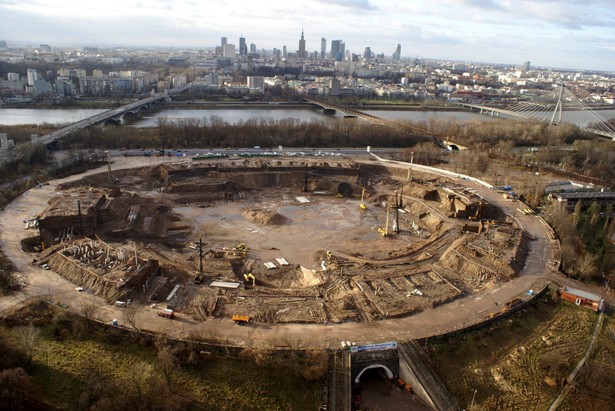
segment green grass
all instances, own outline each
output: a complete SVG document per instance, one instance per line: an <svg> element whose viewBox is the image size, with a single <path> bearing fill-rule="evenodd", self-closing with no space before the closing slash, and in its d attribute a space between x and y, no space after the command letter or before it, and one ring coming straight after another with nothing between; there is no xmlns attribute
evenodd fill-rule
<svg viewBox="0 0 615 411"><path fill-rule="evenodd" d="M321 397L322 385L320 381L308 381L283 367L271 365L258 365L250 358L237 358L205 357L197 352L194 362L178 361L185 364L174 367L168 384L157 356L156 348L124 336L109 336L109 332L90 327L86 338L77 338L68 327L72 326L64 321L43 326L38 344L39 348L27 370L41 389L44 402L49 409L66 410L80 408L88 390L95 391L92 387L92 375L96 376L95 381L109 381L109 385L117 384L119 388L130 384L140 370L145 369L152 382L156 383L157 391L169 389L168 396L192 403L189 409L226 410L317 410ZM0 337L19 345L15 330L7 327L1 327ZM95 398L97 394L88 394Z"/></svg>

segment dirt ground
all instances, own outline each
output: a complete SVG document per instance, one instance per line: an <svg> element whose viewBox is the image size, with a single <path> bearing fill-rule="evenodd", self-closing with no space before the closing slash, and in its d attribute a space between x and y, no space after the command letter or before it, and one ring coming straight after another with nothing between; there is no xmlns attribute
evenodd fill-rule
<svg viewBox="0 0 615 411"><path fill-rule="evenodd" d="M111 180L105 172L61 185L55 197L73 199L86 194L95 208L87 212L96 214L95 236L79 241L70 210L61 210L60 227L42 231L49 246L39 263L112 303L116 300L165 304L197 321L248 314L257 322L288 323L337 323L402 317L444 304L461 296L480 294L514 277L523 265L525 240L517 223L466 187L441 178L422 179L417 172L411 182L384 167L364 166L345 159L327 163L314 161L308 167L288 159L271 162L264 166L261 160L232 160L144 167L114 171ZM152 260L161 268L157 276L142 274ZM72 269L65 264L69 257L75 260ZM91 239L100 242L94 250ZM56 201L51 209L62 208ZM53 253L64 254L59 261Z"/></svg>

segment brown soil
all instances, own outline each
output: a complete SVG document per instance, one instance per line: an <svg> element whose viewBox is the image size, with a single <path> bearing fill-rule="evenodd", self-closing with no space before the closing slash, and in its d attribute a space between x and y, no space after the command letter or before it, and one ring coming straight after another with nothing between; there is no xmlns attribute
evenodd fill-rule
<svg viewBox="0 0 615 411"><path fill-rule="evenodd" d="M53 270L109 300L125 298L169 304L197 320L228 317L234 314L250 314L256 321L311 323L366 321L405 316L446 303L460 296L482 292L516 275L511 261L522 265L522 231L488 203L478 205L479 198L445 179L420 180L419 172L411 183L380 166L363 166L346 160L333 163L311 162L308 168L308 191L304 192L306 164L285 160L263 163L250 160L147 167L113 173L114 182L109 185L106 173L91 176L61 187L59 195L67 196L95 190L105 199L98 202L95 234L104 246L158 262L160 268L157 277L128 289L114 288L85 272L93 271L102 278L113 278L87 258L77 270L49 258ZM46 234L60 243L54 249L60 251L73 241L75 231L66 227ZM236 288L216 287L215 281L234 283ZM365 191L366 211L359 207L362 187ZM244 277L248 272L255 276L255 285ZM198 244L200 238L202 242L201 259Z"/></svg>

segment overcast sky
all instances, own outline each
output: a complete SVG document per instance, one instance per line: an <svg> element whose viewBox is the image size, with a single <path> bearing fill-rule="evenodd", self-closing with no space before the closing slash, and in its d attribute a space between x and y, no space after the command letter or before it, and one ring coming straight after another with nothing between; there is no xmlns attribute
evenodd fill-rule
<svg viewBox="0 0 615 411"><path fill-rule="evenodd" d="M390 56L399 42L402 46L402 57L414 57L511 64L519 64L528 60L535 66L615 71L615 0L305 0L299 1L243 0L0 0L0 40L6 40L11 45L29 43L57 45L109 45L134 46L213 47L220 44L220 38L225 35L230 43L237 44L242 33L248 44L255 43L258 50L287 47L289 51L297 50L302 27L305 33L306 47L309 51L320 50L320 37L327 38L327 51L333 39L345 40L347 50L361 55L367 45L375 52Z"/></svg>

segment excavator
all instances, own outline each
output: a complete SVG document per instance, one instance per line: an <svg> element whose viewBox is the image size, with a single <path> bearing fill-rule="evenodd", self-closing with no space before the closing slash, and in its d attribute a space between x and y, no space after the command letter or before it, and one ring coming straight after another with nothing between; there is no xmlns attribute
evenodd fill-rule
<svg viewBox="0 0 615 411"><path fill-rule="evenodd" d="M485 203L482 201L481 200L478 204L475 214L473 215L468 216L468 219L472 221L477 220L481 218L481 215L482 209Z"/></svg>
<svg viewBox="0 0 615 411"><path fill-rule="evenodd" d="M245 288L253 288L255 285L255 278L253 274L251 273L247 273L243 275L245 280L244 284ZM251 281L251 285L250 283Z"/></svg>

